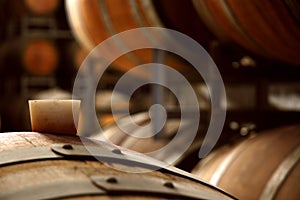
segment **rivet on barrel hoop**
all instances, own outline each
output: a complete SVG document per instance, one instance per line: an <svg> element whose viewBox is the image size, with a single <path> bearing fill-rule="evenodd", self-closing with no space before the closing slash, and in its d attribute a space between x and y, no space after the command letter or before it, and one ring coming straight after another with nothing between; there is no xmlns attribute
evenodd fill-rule
<svg viewBox="0 0 300 200"><path fill-rule="evenodd" d="M164 186L168 188L173 189L175 188L174 184L171 182L166 182L165 181Z"/></svg>
<svg viewBox="0 0 300 200"><path fill-rule="evenodd" d="M117 179L115 177L111 177L107 179L106 182L114 184L118 183Z"/></svg>
<svg viewBox="0 0 300 200"><path fill-rule="evenodd" d="M123 154L120 149L113 149L112 152L116 154L122 155Z"/></svg>
<svg viewBox="0 0 300 200"><path fill-rule="evenodd" d="M70 144L65 144L61 147L64 149L69 150L73 150L73 146Z"/></svg>

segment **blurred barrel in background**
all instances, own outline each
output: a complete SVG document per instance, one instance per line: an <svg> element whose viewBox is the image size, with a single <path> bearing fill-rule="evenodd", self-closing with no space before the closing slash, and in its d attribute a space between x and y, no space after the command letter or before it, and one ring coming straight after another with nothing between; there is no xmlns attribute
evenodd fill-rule
<svg viewBox="0 0 300 200"><path fill-rule="evenodd" d="M103 1L93 0L87 1L79 0L75 1L69 0L65 3L72 30L79 41L89 50L90 50L106 39L120 32L141 27L170 27L183 32L188 35L196 37L197 41L205 47L209 46L209 42L213 37L203 24L198 16L193 6L191 1L170 1L166 0L160 1L139 1L141 0L128 1L119 0L111 1L107 0ZM132 52L125 55L114 61L112 65L122 71L126 71L137 65L144 63L150 63L153 59L153 49L144 49ZM166 64L182 71L190 71L192 68L187 68L188 64L182 59L167 54ZM127 47L122 41L118 41L115 48L120 49ZM145 31L144 39L149 37ZM199 25L194 28L195 24Z"/></svg>
<svg viewBox="0 0 300 200"><path fill-rule="evenodd" d="M300 177L300 142L299 125L295 125L262 132L241 142L231 145L224 146L213 152L207 157L199 162L192 172L194 174L206 181L223 189L231 193L240 199L293 199L295 200L300 198L300 191L297 183Z"/></svg>
<svg viewBox="0 0 300 200"><path fill-rule="evenodd" d="M39 15L46 15L55 12L59 4L59 0L23 0L26 6L30 12Z"/></svg>
<svg viewBox="0 0 300 200"><path fill-rule="evenodd" d="M60 54L58 49L54 41L45 37L37 37L35 38L20 38L9 41L2 45L1 50L3 66L2 67L2 71L6 66L9 68L5 69L10 71L9 66L13 66L20 69L16 71L11 70L11 73L17 73L17 71L33 75L40 76L52 75L57 68L59 64Z"/></svg>
<svg viewBox="0 0 300 200"><path fill-rule="evenodd" d="M12 15L15 19L23 17L27 15L43 17L44 16L48 16L55 13L57 10L60 3L60 1L58 0L9 0L10 1L5 0L5 4L6 8L10 11Z"/></svg>
<svg viewBox="0 0 300 200"><path fill-rule="evenodd" d="M2 131L13 131L30 130L27 99L34 95L42 90L56 86L56 82L55 77L57 72L60 67L60 62L61 56L60 51L56 44L56 41L46 36L42 35L35 37L19 37L5 41L0 48L0 67L2 91L4 95L1 99ZM64 80L68 81L70 79L68 75Z"/></svg>
<svg viewBox="0 0 300 200"><path fill-rule="evenodd" d="M267 1L253 0L246 0L242 2L234 0L192 0L199 14L209 29L221 40L230 40L235 42L251 52L269 59L280 61L293 65L300 65L300 61L299 57L300 51L300 33L299 18L300 6L299 1L288 0L284 1L280 0Z"/></svg>
<svg viewBox="0 0 300 200"><path fill-rule="evenodd" d="M183 121L179 118L168 118L161 130L157 133L153 134L154 123L152 122L148 112L141 112L128 116L121 116L113 123L104 127L102 132L93 136L94 139L108 141L114 144L142 153L173 165L184 165L184 167L190 167L190 169L198 162L191 159L191 163L182 164L191 154L198 150L202 143L204 136L202 133L197 134L196 138L187 148L184 153L180 147L186 145L189 141L188 136L195 134L188 129L190 125L187 121ZM184 129L184 134L179 134L179 128ZM163 148L173 141L172 147ZM123 130L131 131L128 133ZM115 124L117 120L118 124Z"/></svg>
<svg viewBox="0 0 300 200"><path fill-rule="evenodd" d="M34 39L27 43L24 48L23 53L23 64L26 70L27 71L32 74L41 76L46 75L52 74L56 69L58 65L59 59L59 53L57 48L54 43L48 40L44 39Z"/></svg>
<svg viewBox="0 0 300 200"><path fill-rule="evenodd" d="M154 151L164 146L169 142L171 137L177 132L175 131L163 132L164 136L156 139L152 137L146 137L146 134L152 133L152 130L146 129L145 126L150 123L151 123L151 119L149 117L149 113L145 112L141 112L143 113L138 113L131 116L120 117L118 120L121 125L126 129L131 131L130 135L122 130L117 124L113 123L104 129L103 133L99 134L99 136L95 136L95 138L104 138L108 140L114 144L134 150L139 152L146 153ZM132 124L132 120L138 125L140 126L140 129L136 129L136 125ZM134 137L133 134L139 134L139 136ZM178 119L176 125L179 126L179 121ZM145 137L147 138L138 138L139 137Z"/></svg>

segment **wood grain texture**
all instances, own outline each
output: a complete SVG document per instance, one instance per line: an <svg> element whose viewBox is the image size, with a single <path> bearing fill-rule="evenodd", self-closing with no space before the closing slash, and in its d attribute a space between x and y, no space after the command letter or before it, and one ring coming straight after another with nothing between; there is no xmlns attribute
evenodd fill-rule
<svg viewBox="0 0 300 200"><path fill-rule="evenodd" d="M199 17L198 17L194 8L189 1L143 1L137 0L131 1L113 0L115 1L103 0L94 0L86 1L82 0L74 2L72 0L67 3L67 8L72 29L77 38L87 49L91 50L106 39L123 31L144 27L161 27L172 28L190 36L197 40L200 44L207 48L214 37L203 24ZM148 63L153 61L153 50L145 48L136 50L121 56L112 63L112 66L121 71L127 71L138 65ZM172 54L166 54L165 64L173 68L182 72L188 76L192 76L195 71L188 62L181 58ZM130 44L116 38L115 45L110 46L103 57L108 59L112 52L117 52L121 49L130 49ZM152 40L156 40L155 36L150 38L146 31L145 34L137 35L135 41L144 41L150 44ZM141 77L147 77L147 74L136 74ZM193 28L196 23L200 27Z"/></svg>
<svg viewBox="0 0 300 200"><path fill-rule="evenodd" d="M300 165L300 153L296 151L300 146L300 138L299 125L294 125L296 126L285 127L267 131L263 133L259 133L255 136L230 146L226 146L216 151L206 158L201 161L195 168L192 173L216 186L220 187L233 194L238 198L243 199L259 199L264 191L266 190L266 185L273 176L276 176L286 170L283 180L278 179L278 177L273 180L272 184L275 184L275 195L274 199L299 199L300 195L297 185L295 183L300 177L299 169ZM288 160L291 164L291 168L285 167L279 171L279 167ZM296 154L293 158L289 158L292 154ZM277 187L276 185L276 181L280 181Z"/></svg>
<svg viewBox="0 0 300 200"><path fill-rule="evenodd" d="M300 33L300 26L295 18L292 10L285 5L284 1L278 0L271 1L247 0L242 2L234 0L209 0L205 1L197 0L193 0L194 4L197 9L199 14L210 29L215 35L221 39L231 40L242 46L252 52L256 54L272 60L285 62L292 65L300 65L299 57L300 49L300 41L299 37Z"/></svg>
<svg viewBox="0 0 300 200"><path fill-rule="evenodd" d="M60 159L58 160L49 160L33 161L9 165L0 167L0 192L9 192L13 193L22 190L26 190L31 187L43 186L43 185L59 183L68 181L72 182L89 180L93 176L114 176L118 177L123 176L128 176L138 178L151 178L156 177L164 180L182 184L189 188L199 190L205 193L211 193L218 196L222 199L230 199L229 197L204 184L201 184L194 181L175 174L166 172L162 170L158 171L154 171L147 173L128 173L114 169L109 166L124 165L123 167L130 167L120 163L105 163L98 161L79 159ZM80 138L75 136L46 134L42 134L33 132L17 132L13 133L0 133L0 152L18 149L22 149L26 148L48 146L54 143L82 144ZM105 195L97 196L98 199L166 199L174 198L167 194L163 195L159 194L148 194L122 192L118 193L114 193L113 196L105 194ZM114 148L110 145L102 142L98 142L98 146L100 144L109 148ZM84 199L93 199L97 197L96 196L84 195ZM140 167L135 167L131 166L131 168L137 168L134 170L138 171ZM89 144L95 144L93 141Z"/></svg>

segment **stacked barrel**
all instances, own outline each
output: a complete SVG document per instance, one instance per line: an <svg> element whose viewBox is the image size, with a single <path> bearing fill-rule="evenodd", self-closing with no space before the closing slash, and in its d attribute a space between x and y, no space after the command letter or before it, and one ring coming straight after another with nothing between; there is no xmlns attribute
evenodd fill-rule
<svg viewBox="0 0 300 200"><path fill-rule="evenodd" d="M1 38L0 53L2 92L4 94L0 104L7 106L1 106L2 131L17 130L30 130L30 125L28 119L27 104L27 100L44 91L58 88L66 92L71 93L72 83L80 61L76 61L80 48L73 48L77 43L70 32L64 8L64 2L56 0L45 0L41 1L29 0L16 0L12 1L2 1L1 22Z"/></svg>
<svg viewBox="0 0 300 200"><path fill-rule="evenodd" d="M233 0L223 1L224 0L162 1L113 1L105 0L75 1L69 0L66 5L72 29L80 43L90 50L109 37L121 32L135 28L151 26L165 27L175 29L188 35L204 46L214 59L222 73L226 85L230 94L236 92L245 93L246 99L239 95L238 99L229 97L230 102L228 118L219 145L219 150L205 158L193 172L200 177L228 191L242 199L285 199L296 199L300 197L296 186L292 186L299 176L298 170L299 156L299 133L295 127L276 130L260 134L254 138L244 139L253 136L252 132L295 122L300 123L293 115L287 121L276 118L272 113L276 113L268 103L268 91L266 81L300 81L292 74L299 72L300 61L298 57L300 51L299 4L295 1L256 1L248 0L241 2ZM112 141L141 152L152 151L166 144L166 138L153 140L146 145L139 145L139 141L132 141L122 134L118 137L116 132L123 132L114 127L105 132ZM150 62L154 53L148 50L130 52L130 54L116 59L112 65L119 71L127 71L140 64ZM193 71L192 66L172 55L167 55L165 63L180 71L187 76ZM122 41L116 44L116 48L123 48ZM232 147L228 147L229 142L238 143ZM145 124L147 117L138 121ZM201 78L197 77L195 82L201 82ZM218 182L213 182L218 175ZM288 75L281 73L284 69ZM270 120L265 118L270 116ZM246 140L239 144L241 140ZM186 162L184 166L189 166ZM234 135L228 134L234 132Z"/></svg>
<svg viewBox="0 0 300 200"><path fill-rule="evenodd" d="M119 198L120 194L135 198L153 198L228 199L233 198L230 194L239 199L300 199L299 188L296 181L300 178L300 134L298 130L300 121L300 85L299 81L300 65L300 3L296 0L274 0L270 1L248 0L192 0L188 1L156 0L8 0L0 2L0 6L8 9L4 12L0 12L0 24L5 28L0 30L1 45L0 50L1 102L1 131L29 130L29 117L25 110L28 98L54 98L53 91L64 98L71 98L74 78L84 59L98 45L117 34L137 28L150 27L160 27L172 29L187 35L200 44L206 50L218 67L226 89L227 97L218 94L218 107L214 109L211 94L219 92L209 90L217 75L207 69L211 82L207 84L188 59L167 51L147 48L134 50L118 57L110 63L109 75L101 78L91 102L96 102L94 106L103 130L89 133L90 138L79 141L77 137L35 133L13 133L0 135L0 141L12 141L14 145L7 145L0 149L1 180L6 186L0 189L6 191L0 197L19 198L31 189L31 197L52 198L99 195ZM197 135L185 154L174 162L176 166L192 173L198 178L172 167L166 167L146 175L130 175L112 170L107 167L119 167L123 170L137 171L157 167L158 163L133 151L150 154L166 146L174 139L182 122L180 104L173 93L155 86L144 85L137 89L127 105L125 94L118 94L120 110L118 119L112 116L111 97L116 83L122 75L140 65L159 61L176 70L186 78L197 95L200 109L190 111L201 113L201 119L198 123ZM152 135L144 127L158 119L151 118L148 112L154 103L152 93L154 89L165 94L167 121L157 135L147 138L138 139L127 134L118 124L122 124L134 135L145 136ZM200 160L198 154L213 116L212 109L226 112L226 118L221 135L213 151ZM111 51L131 49L123 38L117 38L93 64L101 66L101 62L109 60ZM155 158L167 162L178 152L174 149L163 154L155 154ZM190 134L188 126L179 137L178 150L185 142L185 138ZM28 152L24 158L7 159L7 155L16 156L26 145ZM84 145L100 148L95 157L84 149ZM148 32L144 31L136 38L152 43ZM149 74L135 73L135 80L149 80ZM35 169L43 175L30 183L26 180L37 176L28 169ZM94 79L88 79L98 71L92 69L85 74L89 83L93 83ZM12 180L20 177L25 189L14 184ZM123 116L122 111L128 107L133 116ZM123 147L117 148L98 140L105 140ZM187 102L189 98L178 84L178 88ZM70 190L69 183L78 190ZM190 194L183 184L191 188ZM105 158L96 163L95 158ZM35 148L42 151L37 155ZM124 161L125 157L135 159ZM58 176L54 181L52 173ZM227 100L227 107L222 104ZM63 188L57 190L57 185ZM6 20L9 15L14 16Z"/></svg>

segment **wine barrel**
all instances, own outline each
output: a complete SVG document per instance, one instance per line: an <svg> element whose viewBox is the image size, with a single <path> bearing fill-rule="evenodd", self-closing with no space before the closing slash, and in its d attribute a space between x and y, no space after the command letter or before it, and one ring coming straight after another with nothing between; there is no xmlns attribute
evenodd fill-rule
<svg viewBox="0 0 300 200"><path fill-rule="evenodd" d="M180 146L185 145L185 142L188 142L186 138L188 138L187 135L195 134L189 132L188 125L184 125L180 118L168 118L160 132L153 135L152 127L145 127L152 122L148 112L141 112L128 116L122 116L117 119L113 119L118 121L118 125L116 122L109 124L111 125L104 126L103 131L91 137L98 140L103 140L108 141L116 145L138 152L146 154L156 159L169 163L173 165L178 165L183 162L185 158L189 157L193 152L198 150L202 143L204 136L203 134L198 133L196 137L190 146L183 152L182 148L173 149L170 151L170 147L164 149L174 138L178 131L180 125L186 128L185 133L180 135L173 144L174 146L178 145ZM129 134L124 132L124 128L131 133ZM138 127L132 124L133 121ZM195 165L192 165L191 168Z"/></svg>
<svg viewBox="0 0 300 200"><path fill-rule="evenodd" d="M24 0L25 5L31 13L33 13L39 15L44 15L48 14L53 13L55 12L59 4L59 0Z"/></svg>
<svg viewBox="0 0 300 200"><path fill-rule="evenodd" d="M166 0L160 1L143 1L139 0L129 1L116 0L112 1L106 0L92 0L88 1L80 0L75 1L69 0L65 3L72 30L79 42L89 50L93 49L97 45L106 39L120 32L141 27L170 27L194 37L203 45L207 47L212 36L204 26L200 27L202 23L190 1L170 1ZM131 52L121 57L114 61L113 66L122 71L127 71L137 65L151 62L153 58L153 49L144 49ZM176 69L186 72L191 70L187 62L173 55L168 54L166 60L166 64ZM116 44L114 48L119 49L127 48L126 43L120 40ZM194 28L193 24L199 24L199 27ZM143 38L149 38L146 32ZM198 30L197 34L194 30ZM175 12L177 15L173 16Z"/></svg>
<svg viewBox="0 0 300 200"><path fill-rule="evenodd" d="M54 13L55 13L59 6L60 2L59 0L12 0L14 1L9 0L5 0L3 4L4 4L7 9L5 12L9 15L14 19L16 19L20 20L22 17L27 16L35 16L39 17L48 16Z"/></svg>
<svg viewBox="0 0 300 200"><path fill-rule="evenodd" d="M225 146L213 152L206 158L200 161L197 166L193 169L192 173L214 185L219 187L241 199L296 199L300 199L300 191L297 182L300 177L300 140L299 125L286 127L279 128L261 133L256 135L236 144Z"/></svg>
<svg viewBox="0 0 300 200"><path fill-rule="evenodd" d="M188 173L173 167L166 167L162 169L155 170L151 170L157 163L152 159L140 154L99 141L73 136L62 135L42 134L34 132L11 132L0 134L1 145L0 150L0 199L59 199L63 198L74 199L233 199L232 196L217 188L205 183ZM97 155L91 155L86 149L87 145L96 149ZM149 173L138 173L144 169L148 169ZM118 169L113 167L118 165ZM98 155L99 160L95 159ZM131 171L124 170L129 168ZM86 146L83 146L82 140Z"/></svg>
<svg viewBox="0 0 300 200"><path fill-rule="evenodd" d="M40 76L52 75L58 67L60 58L59 51L55 43L51 40L44 37L38 37L36 38L20 38L10 41L6 43L1 46L1 56L3 64L4 69L1 70L9 70L4 66L8 66L18 69L11 72L15 74L25 72L31 75Z"/></svg>
<svg viewBox="0 0 300 200"><path fill-rule="evenodd" d="M246 0L241 3L240 1L232 0L223 1L225 0L192 0L200 16L212 32L219 38L225 40L232 40L255 54L260 55L273 60L285 62L292 65L300 65L299 55L300 53L300 28L298 19L294 13L299 12L299 2L293 1L286 1L278 0L270 1L250 0Z"/></svg>
<svg viewBox="0 0 300 200"><path fill-rule="evenodd" d="M44 75L48 75L54 72L58 65L59 55L58 51L54 44L49 41L50 40L42 39L36 39L27 43L27 44L24 48L23 61L25 69L30 73L34 75L38 75L42 76Z"/></svg>

